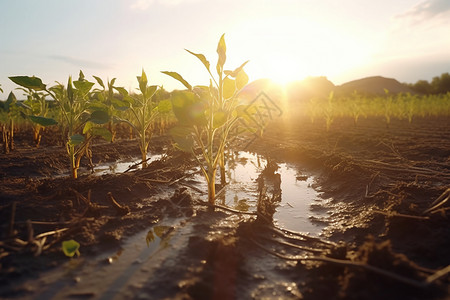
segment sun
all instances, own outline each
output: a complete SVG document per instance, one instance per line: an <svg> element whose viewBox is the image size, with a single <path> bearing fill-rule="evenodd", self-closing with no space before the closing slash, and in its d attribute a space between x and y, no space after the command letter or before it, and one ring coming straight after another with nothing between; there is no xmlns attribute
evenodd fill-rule
<svg viewBox="0 0 450 300"><path fill-rule="evenodd" d="M366 54L361 48L359 42L350 36L338 31L338 29L323 23L299 18L275 18L268 18L248 20L240 24L239 29L229 35L236 41L237 49L234 55L242 57L242 53L251 61L246 68L251 78L268 78L282 85L286 85L290 82L304 79L309 76L336 76L357 65L362 63Z"/></svg>
<svg viewBox="0 0 450 300"><path fill-rule="evenodd" d="M308 76L308 72L304 69L302 69L301 63L297 57L283 57L278 59L272 63L268 63L265 67L264 74L267 74L267 77L276 83L282 86L286 86L293 81L300 80Z"/></svg>

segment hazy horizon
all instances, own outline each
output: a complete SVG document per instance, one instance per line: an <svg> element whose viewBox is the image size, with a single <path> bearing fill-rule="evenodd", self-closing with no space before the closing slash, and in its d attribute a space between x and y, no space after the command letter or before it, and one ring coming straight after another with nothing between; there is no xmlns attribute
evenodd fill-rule
<svg viewBox="0 0 450 300"><path fill-rule="evenodd" d="M325 76L336 85L365 77L380 76L396 79L401 82L414 83L420 80L429 80L450 70L450 0L431 0L369 1L346 0L337 2L330 0L306 1L282 0L277 1L199 0L106 0L67 2L52 0L35 1L34 0L0 1L0 83L3 90L2 99L16 87L7 76L35 75L51 86L57 80L65 83L69 74L76 78L81 69L88 79L94 81L92 75L107 79L117 78L117 85L133 90L137 85L136 77L144 67L151 84L163 85L167 90L182 88L180 84L159 71L176 71L192 84L208 84L208 77L201 63L183 49L205 54L214 67L217 59L216 48L220 36L224 33L227 45L227 69L234 69L246 60L250 60L245 69L251 80L270 78L279 82L301 80L309 76Z"/></svg>

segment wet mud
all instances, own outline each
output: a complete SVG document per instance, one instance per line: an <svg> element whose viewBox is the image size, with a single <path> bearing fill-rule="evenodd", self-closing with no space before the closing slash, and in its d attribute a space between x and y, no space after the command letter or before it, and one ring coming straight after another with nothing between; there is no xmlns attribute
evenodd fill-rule
<svg viewBox="0 0 450 300"><path fill-rule="evenodd" d="M355 127L352 120L336 119L328 133L319 119L314 122L293 116L294 122L288 118L272 122L262 137L250 145L236 141L235 150L261 157L261 163L249 177L249 185L224 191L224 197L215 208L204 203L206 189L198 179L198 170L192 157L173 148L169 137L154 137L150 153L160 155L143 170L131 162L139 155L138 142L124 138L112 143L95 142L92 149L94 166L112 166L93 173L85 160L78 181L66 177L68 173L64 149L53 141L44 139L41 148L35 149L19 136L15 150L8 154L0 154L1 195L0 210L0 297L10 299L338 299L449 299L450 234L448 200L450 181L450 121L442 118L419 118L410 123L405 120L393 120L388 129L380 119L361 119ZM311 201L301 207L287 198L289 185L311 187ZM81 257L67 258L61 250L61 241L73 239L80 243ZM245 167L246 161L235 152L233 161ZM294 218L307 209L305 225ZM114 167L117 160L130 166ZM232 175L236 182L243 181L237 174ZM314 234L307 227L318 229Z"/></svg>

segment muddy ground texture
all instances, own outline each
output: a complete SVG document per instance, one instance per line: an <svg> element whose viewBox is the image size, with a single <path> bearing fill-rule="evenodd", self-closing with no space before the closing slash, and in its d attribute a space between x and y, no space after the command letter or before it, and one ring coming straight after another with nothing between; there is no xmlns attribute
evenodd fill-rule
<svg viewBox="0 0 450 300"><path fill-rule="evenodd" d="M276 168L268 169L260 178L267 188L259 188L259 215L240 214L217 207L210 208L200 200L195 186L184 180L186 174L194 170L195 162L189 155L174 150L169 137L154 137L150 153L166 153L161 159L153 162L145 169L134 168L125 173L96 176L89 174L87 159L82 161L84 168L78 181L68 178L67 160L63 148L55 142L54 135L44 136L40 149L31 147L31 133L16 136L16 149L9 154L0 154L0 298L32 298L40 291L23 283L61 266L69 260L61 250L61 241L73 239L79 242L82 257L88 260L107 250L120 250L128 237L157 225L163 220L177 220L167 233L161 233L161 239L188 226L192 228L181 247L165 247L166 256L152 265L155 276L149 274L142 285L125 285L117 298L182 299L258 299L262 298L307 299L446 299L450 297L449 279L450 250L449 202L450 174L450 121L445 118L417 118L410 124L405 120L392 120L388 128L382 119L360 119L356 126L348 119L336 119L327 133L324 122L294 117L295 122L285 119L273 121L260 139L246 146L251 137L241 140L236 149L253 151L277 163L286 162L306 168L318 175L316 186L324 200L315 205L314 209L326 211L326 216L316 221L327 225L322 234L316 237L279 228L271 222L271 214L279 194L274 183ZM96 142L92 147L94 164L139 156L137 141L119 138L115 143ZM75 279L67 297L89 299L102 298L101 288L79 292Z"/></svg>

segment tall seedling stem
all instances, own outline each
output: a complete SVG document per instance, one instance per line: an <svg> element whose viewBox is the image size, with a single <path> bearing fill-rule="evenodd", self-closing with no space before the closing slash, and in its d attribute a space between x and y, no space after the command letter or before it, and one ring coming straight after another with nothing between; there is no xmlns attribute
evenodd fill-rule
<svg viewBox="0 0 450 300"><path fill-rule="evenodd" d="M158 104L154 103L153 98L157 93L161 91L158 86L155 85L149 86L147 76L143 69L141 76L136 76L139 84L140 95L130 96L124 88L113 87L123 96L123 101L127 101L129 104L129 109L131 112L131 117L128 119L117 119L121 121L128 123L134 130L138 137L142 161L142 168L147 168L147 154L152 132L152 126L159 113L171 108L171 106L164 105L164 100L159 102Z"/></svg>
<svg viewBox="0 0 450 300"><path fill-rule="evenodd" d="M217 46L218 61L216 66L217 78L212 74L209 62L203 54L199 54L186 50L201 61L210 76L210 86L198 86L192 87L179 73L164 71L163 73L170 76L179 81L185 86L187 90L172 92L172 105L173 111L178 121L178 125L171 130L171 134L180 149L191 152L199 164L208 186L208 203L215 204L215 184L217 167L219 166L221 171L221 183L225 185L225 158L224 153L228 140L228 136L232 127L241 116L241 110L236 94L248 83L248 77L243 70L246 62L233 71L224 70L224 65L226 61L226 46L223 34ZM199 149L201 158L197 158L197 149Z"/></svg>

